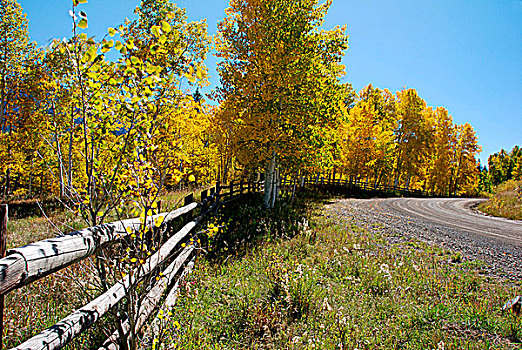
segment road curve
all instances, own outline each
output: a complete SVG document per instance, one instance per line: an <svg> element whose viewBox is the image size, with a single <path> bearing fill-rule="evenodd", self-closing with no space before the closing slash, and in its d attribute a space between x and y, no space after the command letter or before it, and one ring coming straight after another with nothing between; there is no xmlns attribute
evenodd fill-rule
<svg viewBox="0 0 522 350"><path fill-rule="evenodd" d="M407 217L429 222L448 228L512 244L516 246L522 246L522 221L518 221L488 216L475 212L470 208L484 200L482 199L474 199L452 198L445 199L435 198L420 199L418 198L391 198L389 199L379 199L357 200L351 204L355 206L373 211L378 214Z"/></svg>
<svg viewBox="0 0 522 350"><path fill-rule="evenodd" d="M505 278L520 283L522 279L522 221L516 221L486 216L471 208L482 200L478 199L438 199L434 198L426 199L410 198L364 199L345 198L335 200L325 206L325 215L345 225L347 219L358 226L382 236L391 244L401 245L412 240L422 241L428 244L438 246L461 254L463 261L477 261L476 269L478 273Z"/></svg>

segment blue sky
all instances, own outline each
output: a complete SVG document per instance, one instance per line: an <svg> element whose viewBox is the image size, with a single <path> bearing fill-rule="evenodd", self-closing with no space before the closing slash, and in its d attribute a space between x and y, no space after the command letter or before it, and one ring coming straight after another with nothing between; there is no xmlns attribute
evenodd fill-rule
<svg viewBox="0 0 522 350"><path fill-rule="evenodd" d="M487 157L502 148L510 149L516 144L522 145L522 0L334 0L325 24L326 29L345 24L351 41L344 60L347 70L345 81L350 82L358 90L370 83L378 87L396 91L404 87L416 89L430 106L445 106L452 115L456 124L469 123L476 129L483 151L480 157L483 163L487 163ZM19 0L29 19L29 31L31 39L43 46L52 37L70 37L71 25L68 14L71 4L71 0ZM87 12L89 20L88 34L102 36L109 26L118 26L126 17L133 18L133 10L139 4L139 0L89 0L88 4L80 6ZM207 19L210 34L215 34L217 22L224 17L228 1L220 0L181 0L176 2L178 6L185 7L190 20ZM213 56L208 58L208 65L212 75L212 86L219 84Z"/></svg>

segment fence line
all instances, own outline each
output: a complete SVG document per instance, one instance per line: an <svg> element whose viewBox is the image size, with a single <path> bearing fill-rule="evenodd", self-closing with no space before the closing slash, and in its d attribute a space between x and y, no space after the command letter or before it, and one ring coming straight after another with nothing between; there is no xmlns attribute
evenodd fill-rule
<svg viewBox="0 0 522 350"><path fill-rule="evenodd" d="M314 178L310 177L305 177L303 183L306 185L319 185L336 186L345 187L349 189L356 189L370 191L395 191L399 192L404 195L421 196L435 196L436 194L432 192L427 191L418 189L412 189L404 187L390 185L384 184L378 184L366 182L353 182L347 179L326 178L318 176Z"/></svg>
<svg viewBox="0 0 522 350"><path fill-rule="evenodd" d="M201 192L201 201L196 203L192 192L184 198L184 206L175 210L154 215L148 218L146 224L152 228L159 218L163 218L162 227L167 227L179 218L184 220L184 226L170 237L145 263L123 278L101 295L52 326L14 348L15 350L42 349L50 350L62 348L100 319L112 308L122 300L131 286L139 282L156 271L173 257L174 259L163 272L163 277L150 290L138 308L136 323L138 329L143 326L154 310L158 309L160 300L169 287L175 283L165 302L166 307L172 306L177 297L177 291L182 277L191 267L185 267L197 249L192 245L188 245L183 249L176 250L199 223L219 206L238 199L245 192L262 192L263 181L219 184ZM37 242L8 250L7 257L0 259L0 293L1 297L13 290L22 287L86 258L114 242L129 236L139 228L141 224L139 217L105 224L76 231L66 235ZM318 176L301 178L300 185L330 185L369 190L395 190L418 195L423 192L385 186L369 186L368 182L363 186L339 179L325 179ZM121 332L115 331L103 344L100 349L118 349L118 339ZM298 181L287 181L285 176L281 184L281 192L295 191ZM122 331L125 336L130 330L129 320L122 320ZM201 208L199 215L194 218L194 210Z"/></svg>
<svg viewBox="0 0 522 350"><path fill-rule="evenodd" d="M137 329L141 327L157 307L162 295L173 282L195 250L194 245L188 245L177 255L176 250L199 223L220 205L224 201L237 200L244 192L244 182L222 186L218 183L215 187L202 191L202 200L195 204L193 193L185 197L184 206L170 212L160 213L148 218L146 224L152 228L160 217L164 218L161 225L168 227L177 218L184 219L185 225L171 236L144 264L122 279L104 293L52 326L14 348L18 350L37 349L60 349L100 319L112 308L122 300L129 288L151 274L170 259L175 257L174 261L163 271L163 276L149 292L139 307L137 318ZM112 243L130 235L141 226L140 218L133 218L92 227L73 232L66 235L29 244L22 247L11 249L7 252L8 256L0 260L0 295L3 296L13 290L24 286L86 258ZM101 348L117 349L117 338L119 334L114 333ZM130 330L128 321L123 320L124 335ZM251 191L259 186L259 184L249 183L246 188ZM194 213L197 208L201 208L199 215L194 218ZM169 300L173 299L172 291ZM174 287L179 286L179 281Z"/></svg>
<svg viewBox="0 0 522 350"><path fill-rule="evenodd" d="M45 240L27 245L23 247L8 250L6 258L0 260L0 293L4 294L16 288L22 287L85 258L93 254L99 249L116 240L126 237L139 228L141 224L139 218L134 218L87 228L62 236ZM147 224L152 226L159 217L164 217L167 224L181 215L191 211L197 207L197 202L167 213L157 214L150 218Z"/></svg>

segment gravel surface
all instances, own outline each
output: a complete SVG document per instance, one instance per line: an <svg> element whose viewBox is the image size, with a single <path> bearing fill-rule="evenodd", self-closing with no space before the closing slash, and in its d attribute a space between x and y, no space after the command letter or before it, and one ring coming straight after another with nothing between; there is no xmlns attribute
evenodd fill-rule
<svg viewBox="0 0 522 350"><path fill-rule="evenodd" d="M460 252L464 261L470 261L479 260L485 262L480 268L480 272L489 276L505 278L518 282L522 281L522 221L512 221L484 216L472 210L479 200L461 199L432 199L394 198L392 199L343 199L335 200L326 206L328 215L341 220L352 219L359 225L373 231L377 231L385 237L392 243L400 243L415 239L442 247L455 252Z"/></svg>

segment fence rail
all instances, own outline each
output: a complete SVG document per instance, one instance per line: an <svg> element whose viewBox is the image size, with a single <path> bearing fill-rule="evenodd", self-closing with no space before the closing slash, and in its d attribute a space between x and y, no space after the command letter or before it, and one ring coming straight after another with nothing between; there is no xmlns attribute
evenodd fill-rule
<svg viewBox="0 0 522 350"><path fill-rule="evenodd" d="M359 181L355 182L348 179L344 179L338 178L339 179L320 177L318 176L314 178L312 177L305 177L302 182L306 185L318 185L339 186L344 187L348 189L358 189L368 191L395 191L400 193L404 195L419 196L435 196L435 193L423 190L385 184L378 184L367 182Z"/></svg>

